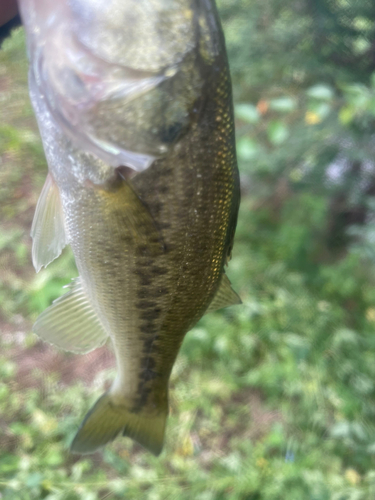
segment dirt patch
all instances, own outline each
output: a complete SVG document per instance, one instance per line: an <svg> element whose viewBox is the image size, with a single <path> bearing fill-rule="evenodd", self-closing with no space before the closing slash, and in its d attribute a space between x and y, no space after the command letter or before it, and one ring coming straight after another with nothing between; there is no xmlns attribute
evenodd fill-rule
<svg viewBox="0 0 375 500"><path fill-rule="evenodd" d="M43 342L39 342L34 346L27 349L18 348L11 353L11 358L17 365L16 383L20 389L40 386L37 378L35 376L35 370L43 374L51 374L53 373L57 375L59 384L66 385L72 384L79 380L88 386L92 385L96 375L101 371L115 366L115 360L114 355L107 346L101 347L85 355L72 354L63 352L52 346Z"/></svg>
<svg viewBox="0 0 375 500"><path fill-rule="evenodd" d="M191 439L199 441L197 447L203 450L200 456L200 460L205 467L210 468L214 459L225 456L233 449L233 440L250 441L255 442L260 440L266 436L270 431L274 423L284 420L280 411L268 409L264 397L260 390L249 388L245 388L232 395L230 399L225 402L225 409L221 419L222 433L213 432L205 433L200 429Z"/></svg>
<svg viewBox="0 0 375 500"><path fill-rule="evenodd" d="M251 426L249 427L248 436L252 440L256 441L262 438L269 433L274 423L282 421L282 415L280 411L275 410L271 410L266 407L265 399L263 395L260 391L252 389L246 389L233 398L233 402L240 406L243 405L248 408L251 420Z"/></svg>
<svg viewBox="0 0 375 500"><path fill-rule="evenodd" d="M239 418L234 429L226 429L225 433L222 437L222 441L220 445L220 449L230 449L230 442L232 438L239 437L247 440L256 441L260 440L269 433L274 423L282 421L282 413L276 410L271 410L267 408L263 394L259 390L251 388L246 388L234 394L227 406L229 410L241 411L241 418ZM225 424L226 414L223 415L223 427Z"/></svg>

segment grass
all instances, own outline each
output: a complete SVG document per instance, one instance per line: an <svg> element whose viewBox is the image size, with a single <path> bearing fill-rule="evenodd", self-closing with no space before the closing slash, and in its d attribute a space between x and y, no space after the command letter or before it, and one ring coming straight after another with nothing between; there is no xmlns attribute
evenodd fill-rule
<svg viewBox="0 0 375 500"><path fill-rule="evenodd" d="M36 276L31 264L31 244L29 232L35 207L47 170L40 140L27 95L27 68L23 32L18 29L0 52L0 272L0 498L16 500L40 499L61 500L117 498L159 500L169 499L190 500L368 500L375 497L375 436L374 432L375 350L375 314L371 270L364 268L358 255L351 253L335 266L320 266L318 284L307 273L288 264L302 236L282 222L272 226L263 212L256 209L257 199L249 192L244 192L233 258L227 272L243 300L243 305L207 315L186 337L172 375L170 391L170 412L165 449L159 458L155 458L128 439L119 439L99 453L86 457L70 455L67 448L83 416L113 377L113 356L108 346L84 356L62 353L40 341L30 333L31 323L62 292L62 288L76 273L70 250ZM308 217L324 217L324 204L314 205L307 210Z"/></svg>

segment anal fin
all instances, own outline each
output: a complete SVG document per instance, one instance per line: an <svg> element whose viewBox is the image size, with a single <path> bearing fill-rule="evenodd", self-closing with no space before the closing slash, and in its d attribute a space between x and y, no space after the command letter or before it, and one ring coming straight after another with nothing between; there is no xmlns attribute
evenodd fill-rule
<svg viewBox="0 0 375 500"><path fill-rule="evenodd" d="M220 284L218 290L211 303L206 311L206 313L213 311L233 305L241 304L242 302L240 298L237 293L233 290L230 282L228 278L225 273L223 273Z"/></svg>
<svg viewBox="0 0 375 500"><path fill-rule="evenodd" d="M47 177L38 201L30 234L33 240L32 251L32 259L34 267L37 273L43 266L45 267L60 255L67 242L64 226L64 219L58 187L54 181L50 172Z"/></svg>
<svg viewBox="0 0 375 500"><path fill-rule="evenodd" d="M45 310L38 318L33 327L33 331L44 340L65 350L80 353L86 353L104 344L108 336L82 287L78 277L70 287L69 292L54 301L52 305Z"/></svg>

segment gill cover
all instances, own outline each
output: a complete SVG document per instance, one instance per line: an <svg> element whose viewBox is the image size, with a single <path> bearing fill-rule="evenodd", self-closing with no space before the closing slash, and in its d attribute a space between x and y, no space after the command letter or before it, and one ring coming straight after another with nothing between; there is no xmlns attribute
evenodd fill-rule
<svg viewBox="0 0 375 500"><path fill-rule="evenodd" d="M30 70L40 93L43 97L53 118L67 134L76 146L94 154L114 167L124 164L131 166L135 171L141 171L149 167L154 160L153 156L134 152L121 145L102 138L89 122L88 115L100 101L123 98L130 100L154 87L163 79L163 75L137 71L117 65L110 64L91 53L77 38L73 30L74 18L68 0L20 0L20 6L23 19L27 28L29 53L31 62Z"/></svg>
<svg viewBox="0 0 375 500"><path fill-rule="evenodd" d="M27 32L31 74L54 120L77 147L95 155L114 168L125 164L139 173L148 168L156 158L167 153L173 135L170 131L184 132L189 125L191 108L197 96L193 95L181 102L169 99L172 89L180 91L175 82L179 64L194 46L194 34L191 11L184 7L190 2L148 1L126 2L118 0L20 0L20 8ZM181 95L191 92L192 84L183 77L179 83L185 87ZM164 30L168 22L171 30Z"/></svg>

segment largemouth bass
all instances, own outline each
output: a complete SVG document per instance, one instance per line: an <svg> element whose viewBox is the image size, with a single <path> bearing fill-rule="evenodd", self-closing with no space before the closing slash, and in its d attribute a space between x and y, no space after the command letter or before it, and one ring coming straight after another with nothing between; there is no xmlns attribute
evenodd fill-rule
<svg viewBox="0 0 375 500"><path fill-rule="evenodd" d="M92 453L120 434L131 437L156 455L162 451L168 410L168 381L184 335L206 312L240 302L223 270L231 252L239 204L239 181L235 152L231 86L223 35L216 8L211 0L21 0L21 11L27 34L30 63L29 81L31 98L37 118L49 167L49 173L37 206L32 228L34 265L37 271L57 257L67 243L71 245L79 274L67 293L55 301L37 320L33 329L41 338L66 350L82 353L95 349L110 337L116 357L117 375L112 385L87 414L71 445L73 452Z"/></svg>

